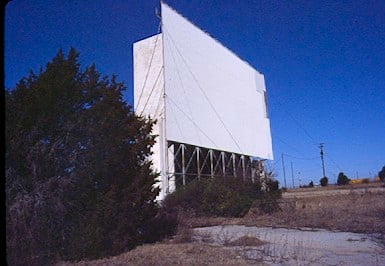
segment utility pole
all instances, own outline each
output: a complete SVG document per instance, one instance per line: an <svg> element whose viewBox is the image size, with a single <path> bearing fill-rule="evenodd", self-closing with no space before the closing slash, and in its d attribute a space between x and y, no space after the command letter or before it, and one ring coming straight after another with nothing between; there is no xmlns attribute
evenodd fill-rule
<svg viewBox="0 0 385 266"><path fill-rule="evenodd" d="M320 147L319 145L321 158L322 163L323 173L323 177L327 176L326 175L325 172L324 157L323 147L324 143L320 143Z"/></svg>
<svg viewBox="0 0 385 266"><path fill-rule="evenodd" d="M283 169L284 181L285 188L287 189L286 178L285 166L284 161L284 156L282 152L282 165Z"/></svg>
<svg viewBox="0 0 385 266"><path fill-rule="evenodd" d="M302 173L298 172L299 183L299 187L301 187L302 183L301 185L301 174Z"/></svg>
<svg viewBox="0 0 385 266"><path fill-rule="evenodd" d="M291 161L291 166L292 180L292 184L293 188L295 188L294 183L294 173L293 168L293 164Z"/></svg>

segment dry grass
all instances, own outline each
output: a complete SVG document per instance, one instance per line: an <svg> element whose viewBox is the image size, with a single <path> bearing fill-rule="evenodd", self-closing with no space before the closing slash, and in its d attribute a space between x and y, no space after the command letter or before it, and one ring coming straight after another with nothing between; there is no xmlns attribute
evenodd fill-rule
<svg viewBox="0 0 385 266"><path fill-rule="evenodd" d="M294 228L306 227L313 228L320 228L350 232L369 233L376 233L385 234L385 189L380 192L373 193L369 191L364 193L351 190L351 187L338 187L335 193L331 193L332 189L328 187L325 194L317 193L310 198L307 190L305 190L306 196L299 192L291 192L290 197L280 199L279 202L280 211L270 214L264 214L257 207L252 207L245 217L241 218L205 217L188 217L189 228L219 225L238 225L261 226L283 227ZM317 192L323 191L318 188Z"/></svg>
<svg viewBox="0 0 385 266"><path fill-rule="evenodd" d="M378 233L385 237L385 191L378 193L367 192L362 194L352 192L332 195L327 193L323 195L318 193L312 197L307 196L301 198L299 193L293 197L281 199L279 204L281 211L269 215L263 214L256 208L252 208L244 218L216 218L196 217L191 213L185 213L179 217L179 223L178 234L172 239L166 240L162 243L141 246L129 252L114 257L93 261L83 261L75 264L67 263L59 263L58 265L65 266L74 265L78 266L87 265L246 265L258 263L262 265L262 261L247 260L240 250L233 249L232 246L257 246L263 244L259 239L245 237L228 243L229 247L212 246L207 243L192 243L192 228L201 226L224 225L233 224L255 226L266 226L296 228L306 227L365 233Z"/></svg>
<svg viewBox="0 0 385 266"><path fill-rule="evenodd" d="M360 194L352 193L345 195L322 196L299 198L282 199L280 202L281 211L268 215L261 215L259 211L255 209L251 209L247 216L243 219L243 223L248 225L286 227L294 228L299 227L322 228L327 229L353 232L370 233L378 233L385 234L385 192L383 193L370 193Z"/></svg>
<svg viewBox="0 0 385 266"><path fill-rule="evenodd" d="M244 236L228 243L227 246L244 246L242 247L259 246L264 244L266 243L262 241L255 237L249 236Z"/></svg>
<svg viewBox="0 0 385 266"><path fill-rule="evenodd" d="M229 249L223 249L222 247L203 244L191 243L186 243L184 244L165 244L143 245L129 252L114 257L91 261L84 261L76 263L60 263L56 266L80 266L93 265L97 266L106 265L144 265L148 266L153 265L230 265L250 265L249 261L242 258L237 251Z"/></svg>
<svg viewBox="0 0 385 266"><path fill-rule="evenodd" d="M287 193L296 193L306 191L321 191L340 190L349 190L365 188L380 188L384 186L384 182L370 182L372 183L354 184L349 184L341 186L336 185L332 184L325 187L317 186L310 188L299 188L291 189L287 190Z"/></svg>

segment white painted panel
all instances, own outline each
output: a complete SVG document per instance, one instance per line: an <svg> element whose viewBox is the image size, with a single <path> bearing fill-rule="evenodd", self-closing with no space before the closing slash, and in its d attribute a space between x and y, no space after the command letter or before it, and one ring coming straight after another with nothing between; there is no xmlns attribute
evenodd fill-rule
<svg viewBox="0 0 385 266"><path fill-rule="evenodd" d="M162 29L164 48L165 84L166 98L166 125L167 139L179 142L269 159L273 159L269 120L266 116L266 108L264 98L265 84L263 75L255 70L218 42L196 27L165 4L162 3Z"/></svg>
<svg viewBox="0 0 385 266"><path fill-rule="evenodd" d="M162 99L164 86L163 63L162 38L162 34L159 34L134 43L133 47L134 61L134 110L138 115L149 116L154 119L160 116L164 107L163 98Z"/></svg>
<svg viewBox="0 0 385 266"><path fill-rule="evenodd" d="M164 85L163 64L162 39L160 34L156 35L134 43L133 47L134 67L134 110L136 114L151 118L160 121L160 116L164 106L162 95ZM157 137L155 145L151 148L153 153L152 158L154 169L156 171L161 171L161 150L159 137ZM152 133L159 136L160 132L161 132L160 123L155 123Z"/></svg>
<svg viewBox="0 0 385 266"><path fill-rule="evenodd" d="M152 153L149 159L153 162L153 171L161 173L158 177L156 186L160 187L160 192L156 200L161 200L166 196L168 184L168 180L164 168L163 148L162 128L164 103L163 94L164 82L163 65L162 35L159 34L134 43L133 47L134 67L134 110L137 115L141 115L152 119L156 119L157 123L153 127L152 134L157 135L155 143L151 149Z"/></svg>

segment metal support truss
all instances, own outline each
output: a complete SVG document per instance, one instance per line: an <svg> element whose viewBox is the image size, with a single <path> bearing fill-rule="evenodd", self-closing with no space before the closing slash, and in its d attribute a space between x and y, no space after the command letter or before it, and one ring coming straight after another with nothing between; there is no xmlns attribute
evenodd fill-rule
<svg viewBox="0 0 385 266"><path fill-rule="evenodd" d="M169 150L173 150L173 172L168 172L168 178L173 180L176 188L184 186L195 179L208 178L222 178L231 177L240 178L244 181L250 180L254 182L258 181L263 175L263 161L253 160L250 156L211 149L175 142L168 141Z"/></svg>

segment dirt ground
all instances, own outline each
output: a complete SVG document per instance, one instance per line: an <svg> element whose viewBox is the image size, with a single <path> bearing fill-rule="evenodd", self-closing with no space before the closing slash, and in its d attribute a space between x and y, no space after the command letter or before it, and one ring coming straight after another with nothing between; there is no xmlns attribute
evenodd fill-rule
<svg viewBox="0 0 385 266"><path fill-rule="evenodd" d="M223 218L185 217L178 235L161 243L140 246L129 252L113 257L100 260L71 263L62 262L57 265L237 265L309 265L385 265L385 197L385 188L378 187L374 188L350 187L343 189L339 187L335 189L315 190L300 190L284 193L282 198L279 202L279 211L269 215L261 213L256 207L252 208L245 217L236 219ZM323 253L319 252L321 244L325 247ZM225 239L223 243L219 243L217 237Z"/></svg>
<svg viewBox="0 0 385 266"><path fill-rule="evenodd" d="M305 228L295 229L264 227L252 227L236 225L226 225L198 228L194 229L195 235L194 240L204 243L209 243L237 251L245 259L250 263L258 264L262 262L268 265L373 265L385 265L385 247L376 240L375 236L368 234L363 234L316 229ZM249 239L258 239L257 245L253 245L243 240L246 236Z"/></svg>

